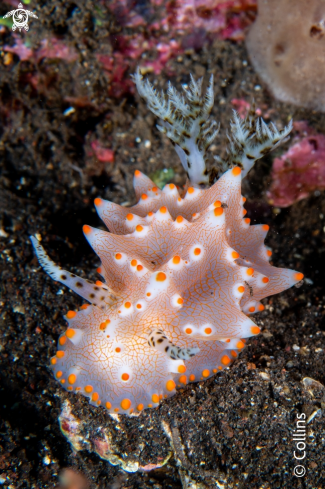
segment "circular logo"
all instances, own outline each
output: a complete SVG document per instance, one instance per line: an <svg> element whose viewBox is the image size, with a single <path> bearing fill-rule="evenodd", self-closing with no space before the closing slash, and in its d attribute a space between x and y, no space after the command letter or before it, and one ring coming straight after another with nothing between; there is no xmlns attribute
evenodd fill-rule
<svg viewBox="0 0 325 489"><path fill-rule="evenodd" d="M306 474L306 470L304 466L300 465L296 465L298 466L295 466L294 471L294 475L298 477L302 477Z"/></svg>
<svg viewBox="0 0 325 489"><path fill-rule="evenodd" d="M16 9L13 15L13 21L16 26L16 27L20 28L25 27L28 21L28 16L27 12L23 9Z"/></svg>

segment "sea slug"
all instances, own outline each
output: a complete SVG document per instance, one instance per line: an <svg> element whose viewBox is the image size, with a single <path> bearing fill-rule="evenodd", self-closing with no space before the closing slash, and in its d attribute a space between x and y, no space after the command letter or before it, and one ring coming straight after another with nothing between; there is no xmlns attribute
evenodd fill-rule
<svg viewBox="0 0 325 489"><path fill-rule="evenodd" d="M244 347L246 339L261 332L248 315L264 309L261 299L285 290L301 280L303 275L292 270L276 268L270 265L271 250L263 244L269 227L263 224L251 226L244 207L245 199L241 194L241 180L257 160L282 142L289 135L291 124L279 132L272 123L268 126L251 112L243 122L235 112L226 162L218 159L214 172L209 174L206 168L206 151L219 130L216 122L208 119L214 104L212 76L206 94L202 97L202 81L192 79L183 96L170 85L167 94L158 94L150 83L143 80L139 70L134 76L137 89L152 111L161 121L158 128L172 140L189 179L182 192L173 184L168 184L161 190L147 177L137 170L134 176L134 188L139 203L129 209L97 197L94 202L98 213L110 232L95 229L87 225L83 227L84 235L102 261L98 272L103 278L94 284L59 267L52 262L36 238L31 238L40 263L53 279L66 285L90 303L82 306L79 311L67 311L68 328L58 341L58 350L50 362L55 378L69 391L87 396L92 405L106 407L110 413L136 414L147 408L157 407L162 399L174 395L177 386L209 378L230 364Z"/></svg>

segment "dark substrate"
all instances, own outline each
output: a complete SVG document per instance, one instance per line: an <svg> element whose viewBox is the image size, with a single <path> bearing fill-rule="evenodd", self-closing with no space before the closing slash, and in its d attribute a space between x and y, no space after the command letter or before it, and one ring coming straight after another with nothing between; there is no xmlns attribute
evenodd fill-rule
<svg viewBox="0 0 325 489"><path fill-rule="evenodd" d="M64 467L71 467L85 476L90 488L144 488L217 487L216 479L226 488L323 488L325 467L325 388L308 391L301 380L308 376L324 384L325 330L325 260L325 196L323 191L281 211L269 207L265 196L273 155L258 163L245 183L244 193L248 198L248 215L254 223L268 223L271 227L266 243L273 248L273 264L302 271L310 281L265 301L266 310L253 318L262 327L262 334L249 342L245 350L230 368L205 382L189 385L155 410L146 410L137 418L121 417L119 424L100 408L89 407L86 400L66 393L51 376L48 359L55 353L58 336L67 328L62 315L82 303L78 297L52 281L39 267L29 240L31 234L40 233L45 248L56 262L74 272L90 279L98 279L95 270L98 261L81 233L82 224L102 226L94 211L93 199L98 196L120 203L128 201L134 203L132 180L135 168L149 175L163 168L174 168L176 183L184 183L184 175L172 145L155 129L155 120L136 96L129 95L122 100L104 99L93 108L79 109L68 120L62 115L65 108L62 94L70 94L74 70L61 62L56 67L62 76L59 84L54 82L42 96L29 90L23 79L30 65L15 58L11 67L2 65L0 78L2 127L0 144L1 162L0 198L1 335L0 472L8 478L4 485L17 489L59 487L58 478ZM192 51L169 63L168 68L178 75L171 80L178 85L187 80L190 72L197 76L214 72L216 101L214 115L221 123L222 130L211 152L223 155L233 98L255 99L258 106L273 109L272 121L284 125L291 116L296 120L305 119L320 132L325 132L324 116L275 102L250 67L244 45L225 41L216 41L198 53ZM124 460L138 461L139 465L156 464L173 452L166 466L151 472L128 473L86 451L75 453L59 429L58 417L65 398L70 400L74 414L85 422L85 435L105 424L113 436L115 453ZM306 475L299 479L292 474L295 464L292 433L296 426L296 415L303 412L308 416L319 410L307 429ZM115 163L104 166L85 153L85 136L90 131L115 150ZM67 42L77 45L86 18L81 17L63 28L62 33ZM41 39L50 28L54 33L60 20L43 15L37 36ZM91 88L103 98L103 74L94 68L91 77ZM87 58L91 61L99 41L94 31L85 45ZM167 78L163 73L159 78L159 85L166 87ZM171 441L165 433L163 422L173 435ZM44 13L55 2L45 2ZM151 148L144 147L144 140L151 140ZM4 44L10 41L9 34L2 39ZM44 66L32 67L42 72ZM86 2L89 12L93 3Z"/></svg>

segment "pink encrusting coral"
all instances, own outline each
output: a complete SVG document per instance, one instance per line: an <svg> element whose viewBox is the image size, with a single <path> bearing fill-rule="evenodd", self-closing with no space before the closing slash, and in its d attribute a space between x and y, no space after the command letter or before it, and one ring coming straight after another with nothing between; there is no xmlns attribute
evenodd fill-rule
<svg viewBox="0 0 325 489"><path fill-rule="evenodd" d="M291 205L295 202L307 197L312 191L325 189L325 135L316 134L304 138L293 146L284 154L280 158L276 158L273 163L272 172L272 181L271 186L267 194L268 199L271 204L278 207L287 207Z"/></svg>
<svg viewBox="0 0 325 489"><path fill-rule="evenodd" d="M245 339L258 334L260 330L248 315L264 309L262 299L287 289L302 279L302 274L291 270L276 268L270 265L271 250L263 244L269 227L264 224L251 226L244 207L245 199L241 194L241 180L257 159L281 143L291 130L291 124L280 132L272 125L267 126L250 113L244 121L234 114L227 161L218 160L218 180L210 187L211 176L205 166L207 149L218 132L217 123L208 119L213 106L213 82L211 78L205 97L201 96L202 79L196 83L193 77L184 97L169 84L167 97L157 93L148 81L144 82L139 71L134 78L139 92L150 108L161 120L158 128L172 140L190 180L182 193L174 184L168 184L161 190L147 177L137 170L134 176L134 186L138 203L129 209L99 198L95 199L96 210L110 232L84 226L84 234L101 260L99 271L103 279L93 284L58 267L50 260L37 240L32 238L40 263L53 279L66 285L90 303L67 313L68 328L59 338L57 354L50 360L54 375L67 390L87 396L93 405L102 405L112 412L129 414L141 412L145 408L158 406L161 400L174 394L177 386L208 378L231 364L245 345Z"/></svg>

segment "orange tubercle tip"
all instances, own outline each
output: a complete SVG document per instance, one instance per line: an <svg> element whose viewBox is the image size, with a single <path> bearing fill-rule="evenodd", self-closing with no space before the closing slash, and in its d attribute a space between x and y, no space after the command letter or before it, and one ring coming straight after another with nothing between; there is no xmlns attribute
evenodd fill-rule
<svg viewBox="0 0 325 489"><path fill-rule="evenodd" d="M231 354L235 359L237 356L237 352L233 350L232 349Z"/></svg>
<svg viewBox="0 0 325 489"><path fill-rule="evenodd" d="M245 287L243 286L239 286L238 288L238 292L243 293L244 293L245 289Z"/></svg>
<svg viewBox="0 0 325 489"><path fill-rule="evenodd" d="M96 280L96 285L100 287L102 287L104 285L103 282L98 280L97 282Z"/></svg>
<svg viewBox="0 0 325 489"><path fill-rule="evenodd" d="M128 308L127 309L131 307L131 302L125 302L124 306L126 307L124 308Z"/></svg>
<svg viewBox="0 0 325 489"><path fill-rule="evenodd" d="M126 218L128 221L132 221L134 217L132 213L128 213L130 214L127 214Z"/></svg>
<svg viewBox="0 0 325 489"><path fill-rule="evenodd" d="M141 225L137 225L136 227L136 231L139 232L140 232L144 229L143 228Z"/></svg>
<svg viewBox="0 0 325 489"><path fill-rule="evenodd" d="M90 385L86 385L84 389L86 393L91 393L93 391L93 387Z"/></svg>
<svg viewBox="0 0 325 489"><path fill-rule="evenodd" d="M153 403L157 403L159 402L159 398L158 394L153 394L152 397L152 401Z"/></svg>
<svg viewBox="0 0 325 489"><path fill-rule="evenodd" d="M194 192L194 188L193 187L189 187L187 191L189 194L195 193Z"/></svg>
<svg viewBox="0 0 325 489"><path fill-rule="evenodd" d="M269 282L269 278L267 277L263 277L262 280L263 283L268 283Z"/></svg>
<svg viewBox="0 0 325 489"><path fill-rule="evenodd" d="M255 307L253 306L249 308L249 312L253 313L254 311L255 313Z"/></svg>
<svg viewBox="0 0 325 489"><path fill-rule="evenodd" d="M75 374L71 374L68 376L68 380L69 384L74 384L76 382L77 378Z"/></svg>
<svg viewBox="0 0 325 489"><path fill-rule="evenodd" d="M247 197L242 197L243 204L244 203L245 203L247 199L245 198Z"/></svg>
<svg viewBox="0 0 325 489"><path fill-rule="evenodd" d="M50 361L51 364L54 365L57 363L57 359L54 357L52 357Z"/></svg>
<svg viewBox="0 0 325 489"><path fill-rule="evenodd" d="M89 304L84 304L79 308L82 310L86 310L89 306Z"/></svg>
<svg viewBox="0 0 325 489"><path fill-rule="evenodd" d="M260 328L257 326L252 326L251 329L252 334L256 335L260 333Z"/></svg>
<svg viewBox="0 0 325 489"><path fill-rule="evenodd" d="M185 365L179 365L178 370L178 372L183 374L184 373L185 373L187 369Z"/></svg>
<svg viewBox="0 0 325 489"><path fill-rule="evenodd" d="M254 269L253 268L249 268L246 270L246 274L250 276L252 276L254 272Z"/></svg>
<svg viewBox="0 0 325 489"><path fill-rule="evenodd" d="M237 166L232 169L232 174L235 176L237 176L241 174L241 168Z"/></svg>
<svg viewBox="0 0 325 489"><path fill-rule="evenodd" d="M239 258L239 256L240 256L238 252L234 251L232 253L232 258L235 259Z"/></svg>
<svg viewBox="0 0 325 489"><path fill-rule="evenodd" d="M206 378L210 375L210 371L208 369L204 369L202 372L202 376L205 378Z"/></svg>
<svg viewBox="0 0 325 489"><path fill-rule="evenodd" d="M123 399L121 402L121 408L125 410L128 410L131 406L131 401L128 399Z"/></svg>
<svg viewBox="0 0 325 489"><path fill-rule="evenodd" d="M194 255L196 255L197 256L201 254L201 249L199 248L195 248L194 251Z"/></svg>
<svg viewBox="0 0 325 489"><path fill-rule="evenodd" d="M122 257L121 253L116 253L115 258L118 260L120 260Z"/></svg>
<svg viewBox="0 0 325 489"><path fill-rule="evenodd" d="M142 307L142 306L139 302L136 306L137 309L141 309Z"/></svg>
<svg viewBox="0 0 325 489"><path fill-rule="evenodd" d="M212 329L209 327L208 327L204 329L205 334L210 335L212 333Z"/></svg>
<svg viewBox="0 0 325 489"><path fill-rule="evenodd" d="M101 206L103 204L103 200L100 198L95 198L94 203L96 206Z"/></svg>
<svg viewBox="0 0 325 489"><path fill-rule="evenodd" d="M141 176L141 172L139 170L135 170L134 176L136 177L140 177Z"/></svg>
<svg viewBox="0 0 325 489"><path fill-rule="evenodd" d="M149 217L153 216L153 212L151 210L148 214Z"/></svg>
<svg viewBox="0 0 325 489"><path fill-rule="evenodd" d="M86 235L91 233L91 227L87 225L84 225L83 227L83 231Z"/></svg>
<svg viewBox="0 0 325 489"><path fill-rule="evenodd" d="M69 327L66 331L66 333L65 333L68 338L71 339L75 336L76 332L74 329L70 328Z"/></svg>
<svg viewBox="0 0 325 489"><path fill-rule="evenodd" d="M173 261L174 264L179 264L180 262L180 257L178 256L174 256L172 261Z"/></svg>
<svg viewBox="0 0 325 489"><path fill-rule="evenodd" d="M243 216L245 216L247 214L247 210L245 209L242 210Z"/></svg>
<svg viewBox="0 0 325 489"><path fill-rule="evenodd" d="M99 394L95 392L96 393L93 393L92 397L92 401L96 402L96 400L97 402L99 398Z"/></svg>
<svg viewBox="0 0 325 489"><path fill-rule="evenodd" d="M143 200L149 199L148 198L147 194L142 194L141 197L142 201Z"/></svg>
<svg viewBox="0 0 325 489"><path fill-rule="evenodd" d="M107 409L111 409L111 403L110 402L106 402L105 405L105 406Z"/></svg>
<svg viewBox="0 0 325 489"><path fill-rule="evenodd" d="M221 207L217 207L216 209L215 207L214 214L217 217L222 215L223 213L223 208Z"/></svg>
<svg viewBox="0 0 325 489"><path fill-rule="evenodd" d="M176 388L176 385L174 381L172 380L168 380L166 383L166 387L167 391L171 392L172 391Z"/></svg>
<svg viewBox="0 0 325 489"><path fill-rule="evenodd" d="M136 266L137 265L137 261L138 260L135 259L131 260L131 264L132 266Z"/></svg>
<svg viewBox="0 0 325 489"><path fill-rule="evenodd" d="M183 222L184 218L182 216L178 216L176 219L176 222L179 223Z"/></svg>
<svg viewBox="0 0 325 489"><path fill-rule="evenodd" d="M262 228L265 232L269 231L269 225L265 224L262 226Z"/></svg>
<svg viewBox="0 0 325 489"><path fill-rule="evenodd" d="M250 220L251 222L250 218L245 218L244 220L246 224L250 224Z"/></svg>
<svg viewBox="0 0 325 489"><path fill-rule="evenodd" d="M66 342L67 341L67 337L64 335L59 338L59 342L60 346L63 346Z"/></svg>
<svg viewBox="0 0 325 489"><path fill-rule="evenodd" d="M264 310L265 308L266 307L262 304L259 304L258 307L258 309L260 312Z"/></svg>
<svg viewBox="0 0 325 489"><path fill-rule="evenodd" d="M192 374L189 376L189 379L192 383L195 379L195 376L196 375Z"/></svg>
<svg viewBox="0 0 325 489"><path fill-rule="evenodd" d="M121 352L121 348L120 347L116 347L115 350L118 354L119 353Z"/></svg>
<svg viewBox="0 0 325 489"><path fill-rule="evenodd" d="M73 319L76 315L77 313L75 311L69 310L71 311L68 311L66 316L67 316L68 319Z"/></svg>
<svg viewBox="0 0 325 489"><path fill-rule="evenodd" d="M60 350L59 349L56 353L56 357L60 359L64 357L65 353L64 351Z"/></svg>
<svg viewBox="0 0 325 489"><path fill-rule="evenodd" d="M186 328L185 331L186 334L191 334L192 333L192 329L190 328Z"/></svg>
<svg viewBox="0 0 325 489"><path fill-rule="evenodd" d="M154 192L157 192L158 188L156 186L152 188L153 193Z"/></svg>
<svg viewBox="0 0 325 489"><path fill-rule="evenodd" d="M144 409L144 405L143 404L139 404L137 407L137 409L139 412L143 410Z"/></svg>
<svg viewBox="0 0 325 489"><path fill-rule="evenodd" d="M271 250L267 250L267 254L269 258L270 257L272 256L272 251Z"/></svg>
<svg viewBox="0 0 325 489"><path fill-rule="evenodd" d="M296 273L294 277L296 279L294 280L300 281L304 278L304 274L297 272L299 273Z"/></svg>
<svg viewBox="0 0 325 489"><path fill-rule="evenodd" d="M163 272L158 272L157 276L156 277L156 281L158 281L162 282L166 280L166 278L167 278L165 273Z"/></svg>
<svg viewBox="0 0 325 489"><path fill-rule="evenodd" d="M58 371L56 374L57 379L58 378L61 378L63 374L63 372L62 371Z"/></svg>
<svg viewBox="0 0 325 489"><path fill-rule="evenodd" d="M182 305L184 301L183 298L181 298L181 297L177 299L177 303L181 305L181 303Z"/></svg>
<svg viewBox="0 0 325 489"><path fill-rule="evenodd" d="M221 359L221 363L225 366L227 366L230 362L230 360L228 356L226 355L224 355Z"/></svg>
<svg viewBox="0 0 325 489"><path fill-rule="evenodd" d="M160 209L160 212L164 214L165 212L166 214L167 210L166 206L162 206Z"/></svg>
<svg viewBox="0 0 325 489"><path fill-rule="evenodd" d="M138 272L142 271L143 267L143 266L139 264L137 267L137 271L140 271Z"/></svg>
<svg viewBox="0 0 325 489"><path fill-rule="evenodd" d="M243 341L239 340L236 345L237 348L240 349L244 348L245 344L244 345Z"/></svg>
<svg viewBox="0 0 325 489"><path fill-rule="evenodd" d="M215 201L213 205L214 205L215 208L221 207L221 203L218 199L217 201Z"/></svg>
<svg viewBox="0 0 325 489"><path fill-rule="evenodd" d="M187 383L187 379L186 375L183 375L179 377L179 382L183 384L186 384Z"/></svg>
<svg viewBox="0 0 325 489"><path fill-rule="evenodd" d="M170 185L169 183L169 187L172 191L175 187L175 186L172 182Z"/></svg>

